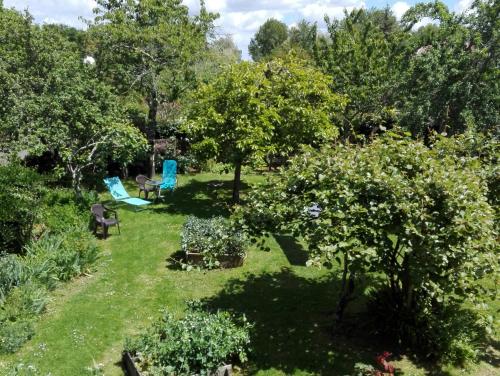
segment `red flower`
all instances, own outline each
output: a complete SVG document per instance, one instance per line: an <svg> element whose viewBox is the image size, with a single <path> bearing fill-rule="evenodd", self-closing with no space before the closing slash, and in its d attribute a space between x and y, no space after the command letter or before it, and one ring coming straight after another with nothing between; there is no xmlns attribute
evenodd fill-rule
<svg viewBox="0 0 500 376"><path fill-rule="evenodd" d="M376 359L377 364L382 368L383 368L384 372L388 372L391 375L393 375L395 371L395 367L387 361L387 358L391 356L393 354L392 353L385 351L382 354L377 356Z"/></svg>

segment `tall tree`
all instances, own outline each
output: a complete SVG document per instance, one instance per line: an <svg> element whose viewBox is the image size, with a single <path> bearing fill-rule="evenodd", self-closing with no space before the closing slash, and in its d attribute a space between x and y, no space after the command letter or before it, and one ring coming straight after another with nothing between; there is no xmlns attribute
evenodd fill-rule
<svg viewBox="0 0 500 376"><path fill-rule="evenodd" d="M248 48L253 60L258 61L270 56L273 51L274 50L282 45L288 39L288 28L286 24L278 20L271 18L262 25L251 40Z"/></svg>
<svg viewBox="0 0 500 376"><path fill-rule="evenodd" d="M415 134L427 136L431 131L445 132L449 134L464 132L468 127L474 127L482 131L491 130L498 133L500 96L500 74L498 69L499 55L500 5L498 1L487 0L474 2L470 10L463 14L453 14L441 1L425 4L418 4L407 12L401 21L409 30L426 16L439 22L411 34L405 48L401 66L401 77L397 87L398 93L397 103L401 111L401 123Z"/></svg>
<svg viewBox="0 0 500 376"><path fill-rule="evenodd" d="M156 137L158 109L161 103L174 101L193 83L193 67L200 53L207 49L207 40L213 28L213 21L217 16L207 12L202 1L199 16L190 16L188 7L182 5L182 0L154 0L126 1L98 0L97 17L89 30L96 43L96 57L98 70L115 84L121 94L135 90L139 91L144 97L148 107L148 123L146 129L147 138L151 142Z"/></svg>
<svg viewBox="0 0 500 376"><path fill-rule="evenodd" d="M65 35L64 28L54 27L40 27L32 24L29 14L23 15L15 11L0 9L0 50L4 58L0 63L0 75L6 79L0 95L0 146L14 155L21 151L35 157L50 151L55 161L59 173L69 175L76 194L80 195L84 175L103 171L109 156L121 163L128 163L144 145L144 139L138 131L124 119L118 98L112 93L112 89L98 78L95 67L84 65L80 46Z"/></svg>
<svg viewBox="0 0 500 376"><path fill-rule="evenodd" d="M332 85L335 91L348 95L350 100L345 112L341 131L344 138L352 137L358 134L371 135L376 132L382 127L390 127L396 120L396 112L391 95L394 82L399 77L398 50L399 41L402 36L401 30L390 10L372 10L358 9L345 14L345 18L341 20L331 20L326 18L328 31L327 38L321 38L316 57L317 64L334 78Z"/></svg>
<svg viewBox="0 0 500 376"><path fill-rule="evenodd" d="M291 48L299 48L308 53L312 57L314 56L316 51L317 35L317 23L311 23L305 20L301 20L296 26L292 27L289 31L289 40Z"/></svg>
<svg viewBox="0 0 500 376"><path fill-rule="evenodd" d="M195 73L199 82L208 82L216 76L227 65L240 62L242 53L235 44L233 38L229 35L223 36L214 40L210 43L206 54L198 62L195 66Z"/></svg>
<svg viewBox="0 0 500 376"><path fill-rule="evenodd" d="M233 190L233 202L239 202L241 167L252 158L262 159L269 153L277 153L287 155L296 150L303 144L317 144L334 138L338 133L336 127L332 125L333 115L341 111L346 99L332 93L329 86L330 78L319 71L294 60L286 61L274 60L268 63L251 63L245 62L230 66L219 75L214 81L199 88L189 101L188 120L186 129L193 143L193 150L203 158L215 158L219 161L233 164L235 171Z"/></svg>

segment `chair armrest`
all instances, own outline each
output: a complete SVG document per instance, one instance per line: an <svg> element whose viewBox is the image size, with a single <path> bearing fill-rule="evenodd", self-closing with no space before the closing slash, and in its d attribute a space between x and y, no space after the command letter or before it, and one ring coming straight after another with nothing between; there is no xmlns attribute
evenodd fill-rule
<svg viewBox="0 0 500 376"><path fill-rule="evenodd" d="M103 206L105 210L105 211L109 211L110 212L114 215L115 219L118 219L118 215L116 210L111 209L103 205Z"/></svg>

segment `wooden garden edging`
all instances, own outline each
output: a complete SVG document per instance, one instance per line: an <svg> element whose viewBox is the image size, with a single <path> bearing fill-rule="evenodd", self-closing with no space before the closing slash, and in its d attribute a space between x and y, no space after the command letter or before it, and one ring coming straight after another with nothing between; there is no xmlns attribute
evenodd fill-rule
<svg viewBox="0 0 500 376"><path fill-rule="evenodd" d="M122 356L122 360L127 376L142 376L135 363L132 357L129 352L124 352ZM209 376L232 376L233 374L232 369L232 365L226 365L218 368L216 372Z"/></svg>
<svg viewBox="0 0 500 376"><path fill-rule="evenodd" d="M219 261L222 268L233 268L242 266L246 257L246 256L225 255L217 256L217 260ZM198 253L186 252L186 261L195 265L202 265L204 257L202 253Z"/></svg>

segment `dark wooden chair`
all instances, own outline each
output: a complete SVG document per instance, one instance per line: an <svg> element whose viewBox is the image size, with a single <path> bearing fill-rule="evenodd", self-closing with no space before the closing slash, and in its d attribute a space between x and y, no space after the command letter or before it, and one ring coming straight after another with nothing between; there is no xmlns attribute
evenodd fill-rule
<svg viewBox="0 0 500 376"><path fill-rule="evenodd" d="M148 199L149 192L153 192L157 194L158 196L158 186L154 181L143 175L139 175L136 177L136 181L138 185L139 191L139 198L141 194L141 192L144 192L145 198L146 199Z"/></svg>
<svg viewBox="0 0 500 376"><path fill-rule="evenodd" d="M110 226L117 225L119 234L120 234L120 229L118 217L117 212L108 208L101 204L95 204L91 206L91 211L94 217L94 233L97 233L97 227L101 226L103 230L103 238L106 239L108 235L108 230ZM107 211L113 214L115 218L107 218L106 215Z"/></svg>

